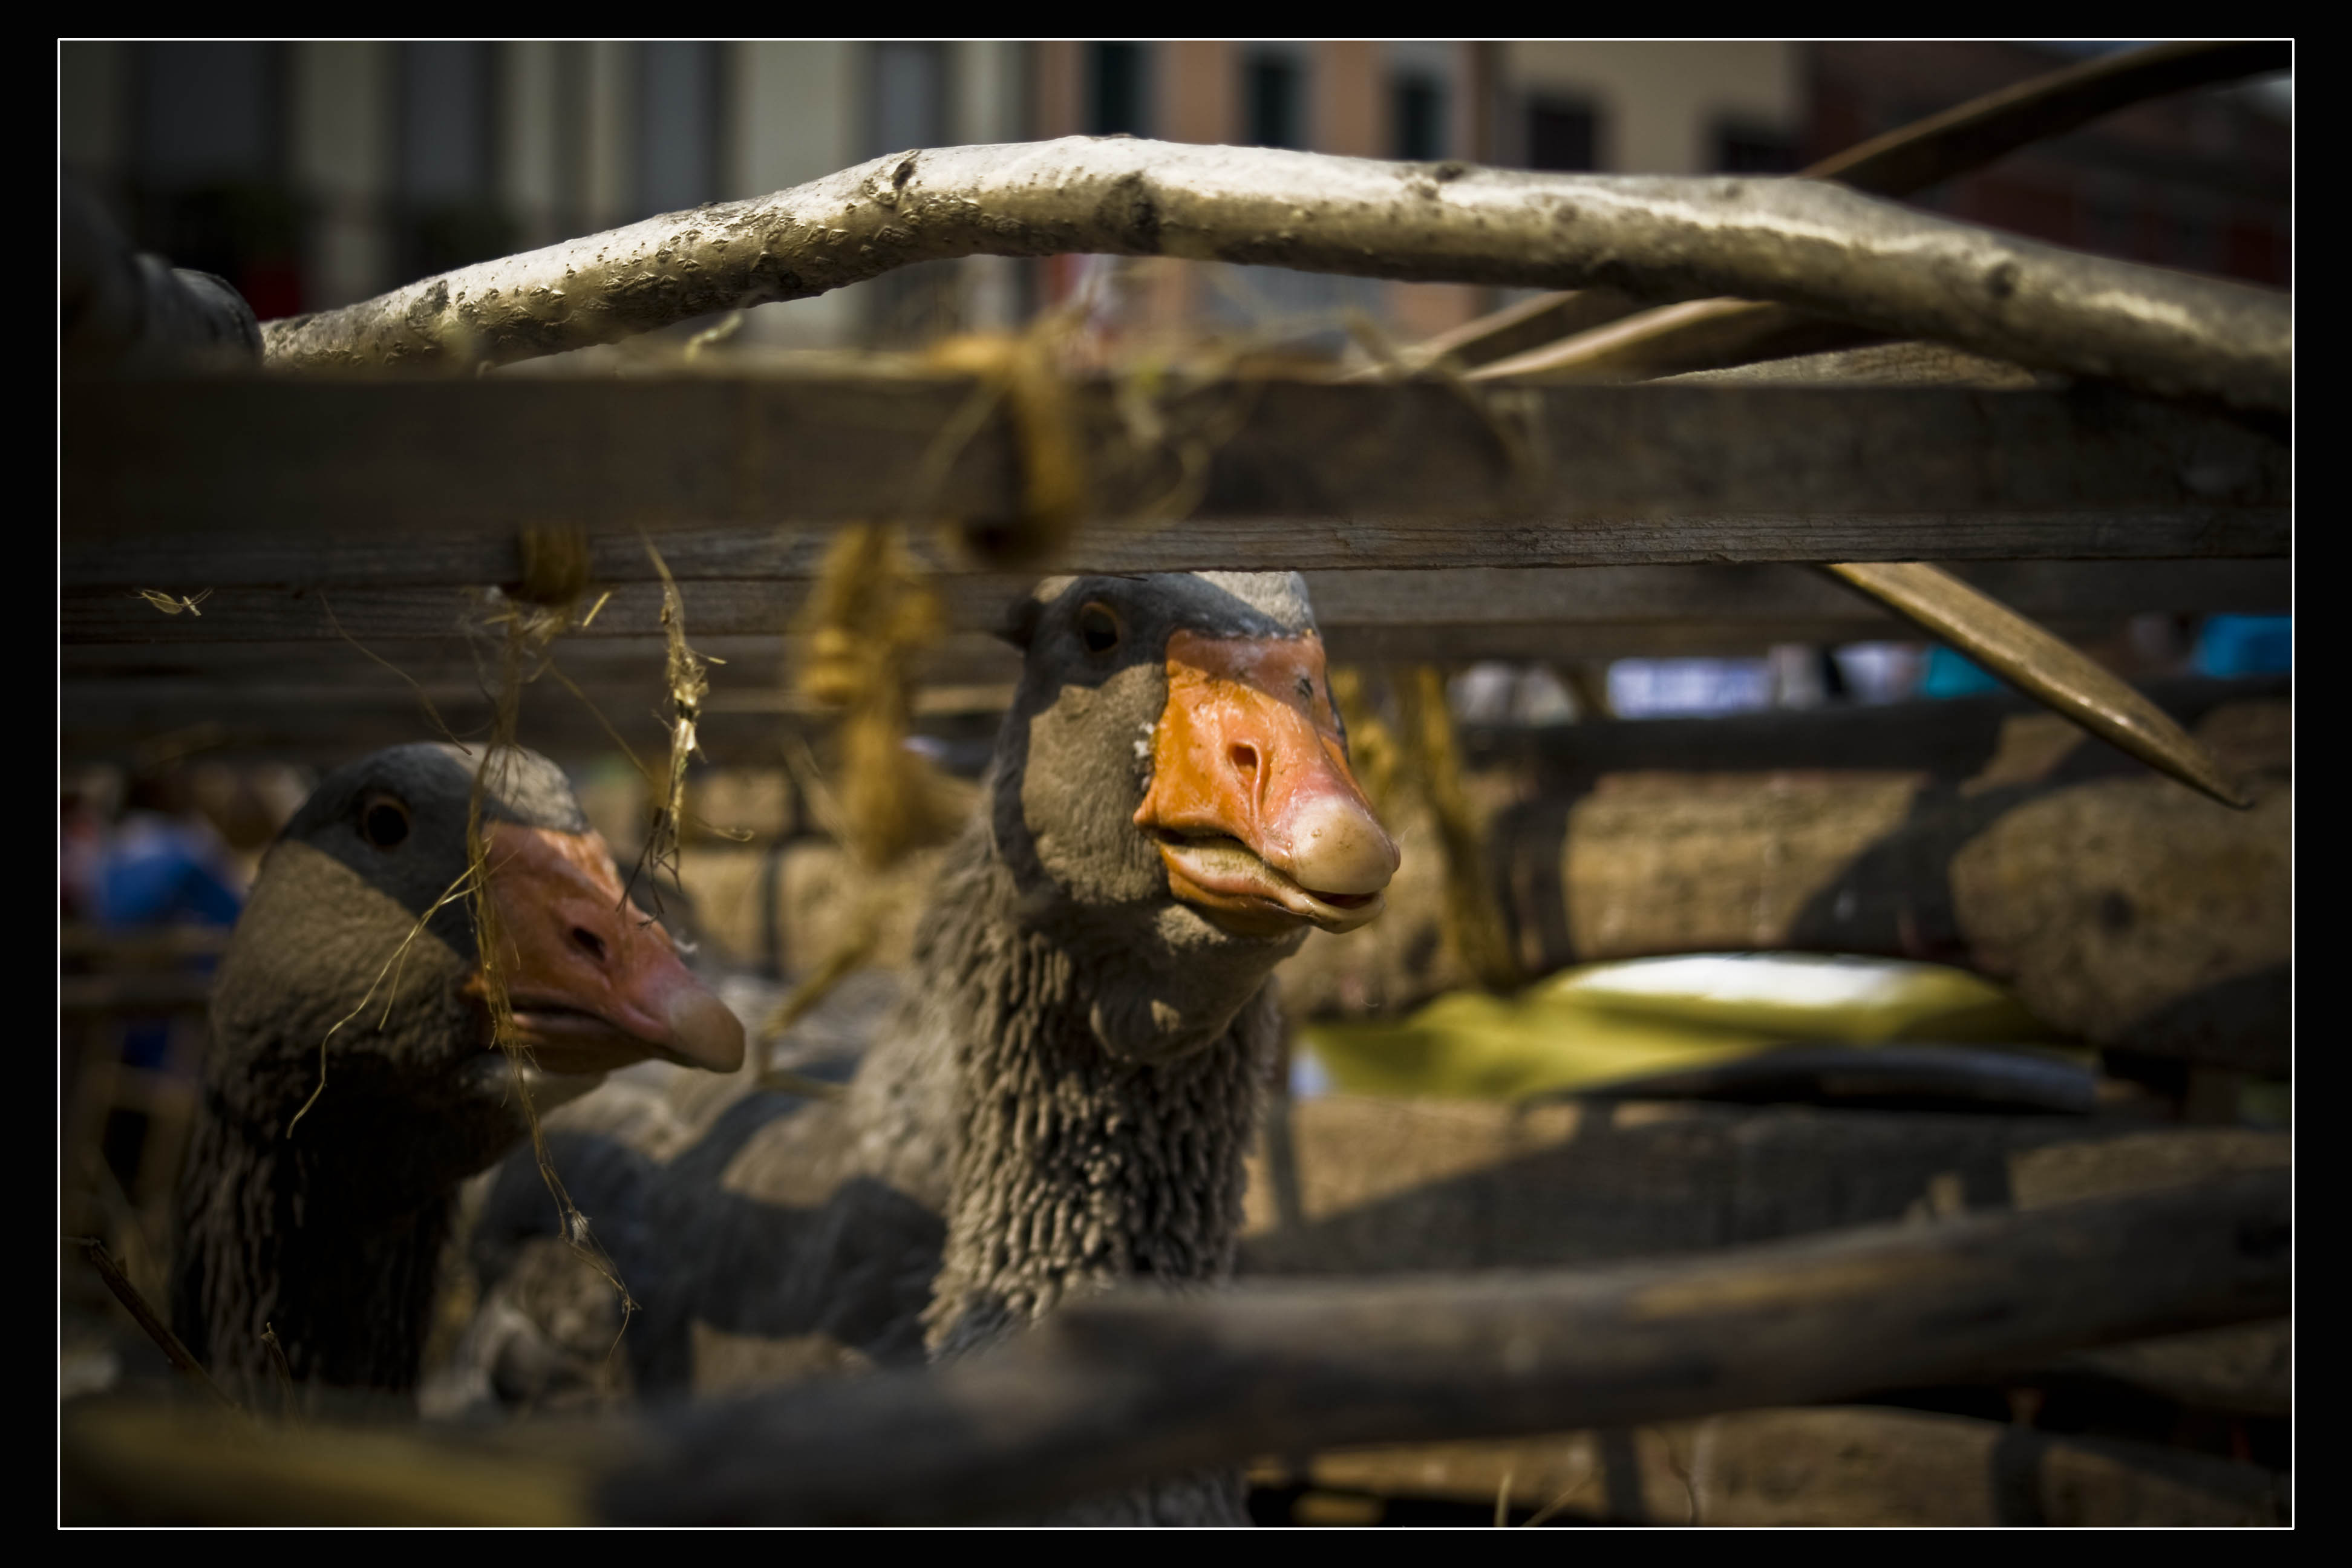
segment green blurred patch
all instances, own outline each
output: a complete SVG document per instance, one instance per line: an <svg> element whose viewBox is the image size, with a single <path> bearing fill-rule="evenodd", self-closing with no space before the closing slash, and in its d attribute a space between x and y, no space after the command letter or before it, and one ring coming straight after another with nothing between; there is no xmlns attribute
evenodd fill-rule
<svg viewBox="0 0 2352 1568"><path fill-rule="evenodd" d="M2285 1079L2254 1079L2245 1083L2240 1093L2240 1113L2242 1120L2255 1126L2285 1130L2292 1127L2291 1083Z"/></svg>
<svg viewBox="0 0 2352 1568"><path fill-rule="evenodd" d="M1689 955L1594 964L1565 971L1509 998L1467 991L1441 995L1402 1022L1317 1023L1301 1035L1337 1089L1350 1093L1506 1100L1597 1086L1638 1075L1704 1067L1793 1044L1870 1045L1900 1041L2052 1047L2060 1037L2002 987L1968 972L1922 963L1811 954L1743 953ZM2090 1065L2093 1053L2062 1048L2063 1055Z"/></svg>

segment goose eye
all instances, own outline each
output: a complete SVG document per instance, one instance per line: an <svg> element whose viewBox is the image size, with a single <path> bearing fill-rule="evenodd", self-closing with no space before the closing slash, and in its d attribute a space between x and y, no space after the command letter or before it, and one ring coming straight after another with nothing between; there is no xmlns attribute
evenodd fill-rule
<svg viewBox="0 0 2352 1568"><path fill-rule="evenodd" d="M1089 602L1079 610L1076 625L1084 645L1090 653L1104 654L1115 649L1122 639L1122 626L1115 612L1100 602Z"/></svg>
<svg viewBox="0 0 2352 1568"><path fill-rule="evenodd" d="M360 816L360 833L370 844L380 850L390 850L399 846L409 835L411 825L408 807L393 796L378 795L370 798L363 804Z"/></svg>

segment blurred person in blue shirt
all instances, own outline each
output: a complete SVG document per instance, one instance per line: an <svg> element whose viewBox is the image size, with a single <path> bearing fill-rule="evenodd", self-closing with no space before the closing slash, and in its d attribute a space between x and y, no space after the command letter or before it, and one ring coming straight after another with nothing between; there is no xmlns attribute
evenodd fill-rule
<svg viewBox="0 0 2352 1568"><path fill-rule="evenodd" d="M110 931L127 931L184 924L232 926L241 911L243 881L226 843L195 806L184 779L173 774L142 776L132 782L126 795L123 814L100 839L82 871L88 915ZM122 1018L121 1058L125 1065L150 1069L163 1066L170 1056L171 1025L167 1017ZM201 973L213 969L215 961L210 954L191 954L179 962Z"/></svg>
<svg viewBox="0 0 2352 1568"><path fill-rule="evenodd" d="M233 926L243 902L226 845L169 780L142 778L131 785L124 812L100 853L94 888L95 917L109 928L126 929L188 922Z"/></svg>

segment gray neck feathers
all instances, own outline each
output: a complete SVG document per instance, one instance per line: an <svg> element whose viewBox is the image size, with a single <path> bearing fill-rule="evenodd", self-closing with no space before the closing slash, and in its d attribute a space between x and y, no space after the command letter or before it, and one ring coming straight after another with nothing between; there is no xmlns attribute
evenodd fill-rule
<svg viewBox="0 0 2352 1568"><path fill-rule="evenodd" d="M467 963L434 937L419 938L364 1011L358 1005L407 933L413 916L306 844L280 844L256 890L214 987L204 1093L179 1185L173 1309L175 1330L215 1373L260 1392L267 1407L276 1372L261 1335L272 1327L297 1381L343 1388L403 1391L415 1384L439 1258L457 1184L512 1146L523 1131L508 1092L504 1060L479 1048L480 1018L457 990ZM293 1117L320 1090L297 1126Z"/></svg>
<svg viewBox="0 0 2352 1568"><path fill-rule="evenodd" d="M273 1408L274 1366L263 1336L273 1329L296 1384L401 1393L415 1387L430 1317L436 1269L452 1213L449 1197L436 1194L393 1212L341 1198L352 1175L329 1150L339 1128L306 1123L296 1140L244 1123L215 1102L197 1119L181 1203L173 1307L175 1330L231 1392Z"/></svg>
<svg viewBox="0 0 2352 1568"><path fill-rule="evenodd" d="M955 1045L959 1131L945 1259L925 1321L935 1352L963 1351L1045 1313L1068 1292L1138 1278L1174 1287L1210 1283L1230 1275L1242 1221L1245 1156L1278 1027L1271 985L1258 983L1213 1043L1166 1063L1125 1062L1107 1051L1091 1021L1103 990L1132 982L1111 955L1019 919L1013 877L978 833L961 843L946 872L917 964L962 1021Z"/></svg>

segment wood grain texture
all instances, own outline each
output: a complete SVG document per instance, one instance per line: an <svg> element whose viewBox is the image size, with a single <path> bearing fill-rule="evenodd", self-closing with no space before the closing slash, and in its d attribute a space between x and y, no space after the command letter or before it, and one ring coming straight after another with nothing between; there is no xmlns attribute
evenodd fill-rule
<svg viewBox="0 0 2352 1568"><path fill-rule="evenodd" d="M1150 516L1183 485L1187 451L1204 466L1182 527L1083 529L1063 563L1086 570L1289 567L1579 564L1629 562L2285 554L2289 462L2284 442L2227 417L2105 390L1685 386L1512 389L1473 395L1422 383L1369 386L1271 381L1214 384L1167 398L1157 441L1132 438L1107 385L1074 389L1098 517ZM506 537L523 524L578 524L595 533L735 526L826 525L876 516L988 521L1015 513L1019 477L1010 428L1000 412L957 450L931 494L914 493L932 443L975 395L971 382L943 377L669 377L603 381L530 379L71 384L63 392L62 489L66 552L188 535L407 545L430 538Z"/></svg>
<svg viewBox="0 0 2352 1568"><path fill-rule="evenodd" d="M2173 1188L2242 1172L2286 1169L2292 1153L2286 1135L2240 1129L2145 1129L2066 1118L1673 1104L1430 1102L1335 1095L1296 1102L1287 1121L1299 1186L1296 1219L1279 1213L1263 1150L1254 1161L1242 1268L1246 1274L1339 1276L1560 1267L1744 1246L1874 1223L1938 1221L1963 1213L2037 1209L2069 1201Z"/></svg>
<svg viewBox="0 0 2352 1568"><path fill-rule="evenodd" d="M1255 1479L1352 1492L1489 1504L1503 1496L1514 1510L1552 1510L1576 1520L1666 1525L1878 1527L2263 1527L2289 1522L2288 1478L2257 1466L2142 1443L2056 1436L1963 1416L1854 1406L1753 1411L1625 1431L1568 1434L1531 1439L1356 1449L1320 1455L1297 1469L1269 1465Z"/></svg>
<svg viewBox="0 0 2352 1568"><path fill-rule="evenodd" d="M1819 161L1801 171L1802 177L1834 181L1879 195L1904 195L1982 165L2034 141L2059 134L2137 100L2290 65L2292 51L2281 44L2199 41L2157 45L2076 64L1977 98ZM1412 356L1425 362L1450 353L1463 366L1475 367L1598 328L1642 310L1643 302L1612 289L1593 289L1521 300L1413 346Z"/></svg>
<svg viewBox="0 0 2352 1568"><path fill-rule="evenodd" d="M549 1521L594 1515L625 1523L942 1522L997 1518L1260 1453L1654 1425L1733 1411L1817 1402L2157 1331L2273 1316L2286 1302L2292 1258L2287 1182L2267 1172L2168 1191L1920 1226L1878 1227L1685 1259L1463 1279L1246 1285L1205 1300L1125 1292L1072 1303L1013 1344L944 1366L812 1384L655 1413L625 1431L515 1426L489 1440L423 1431L227 1431L190 1414L89 1403L69 1413L60 1449L68 1513L190 1522ZM466 1467L488 1486L450 1479Z"/></svg>
<svg viewBox="0 0 2352 1568"><path fill-rule="evenodd" d="M1945 645L1958 649L2011 686L2026 692L2097 737L2219 802L2242 808L2251 805L2219 763L2166 714L2107 668L2048 629L1940 568L1925 563L1842 563L1824 565L1823 572L1857 588Z"/></svg>
<svg viewBox="0 0 2352 1568"><path fill-rule="evenodd" d="M421 279L375 299L263 326L266 362L285 368L500 363L615 340L707 313L815 295L913 263L971 255L1145 254L1403 279L1561 289L1606 286L1685 299L1721 295L1787 304L1901 337L1932 337L2001 359L2284 413L2292 397L2292 304L2284 293L2084 254L1953 221L1819 180L1572 174L1339 157L1287 150L1069 136L1053 142L904 150L761 198L708 205Z"/></svg>
<svg viewBox="0 0 2352 1568"><path fill-rule="evenodd" d="M652 1459L607 1483L599 1499L614 1517L640 1521L904 1522L993 1517L1256 1453L1308 1451L1346 1444L1634 1425L1760 1406L1836 1399L2116 1338L2275 1315L2288 1294L2287 1180L2267 1172L2173 1191L1919 1226L1894 1227L1579 1273L1528 1272L1462 1279L1241 1286L1223 1297L1184 1302L1116 1296L1072 1304L1003 1352L927 1372L796 1388L672 1418Z"/></svg>
<svg viewBox="0 0 2352 1568"><path fill-rule="evenodd" d="M1304 574L1332 656L1344 659L1412 659L1419 647L1453 647L1444 661L1486 657L1589 657L1592 652L1754 651L1785 640L1832 642L1911 635L1910 627L1867 599L1791 563L1495 568L1311 570ZM161 552L186 568L121 583L68 583L58 607L68 672L105 667L78 650L94 643L146 643L185 650L257 642L339 640L339 632L367 642L457 636L497 611L489 574L449 584L369 580L364 561L319 569L359 582L234 584L205 571L236 575L238 546L227 543L213 553L191 542ZM2017 611L2052 622L2091 626L2137 612L2271 613L2291 604L2291 565L2282 560L1973 562L1955 570ZM768 541L705 533L668 542L693 636L699 638L778 637L793 625L807 597L807 567ZM562 651L618 638L658 639L659 595L641 551L597 551L614 595ZM992 573L935 578L954 628L977 635L992 632L1034 578ZM163 584L186 595L210 589L196 616L162 613L132 590ZM745 642L738 649L774 664L787 648Z"/></svg>

